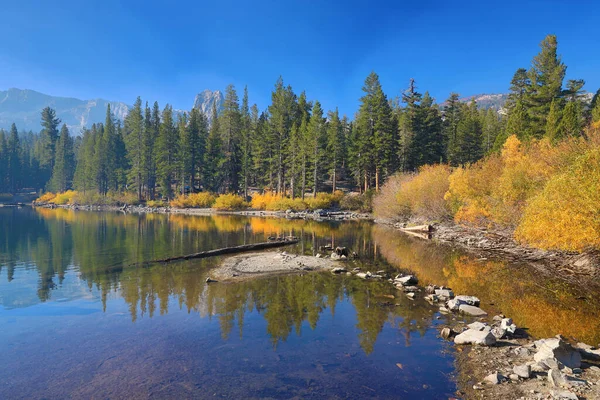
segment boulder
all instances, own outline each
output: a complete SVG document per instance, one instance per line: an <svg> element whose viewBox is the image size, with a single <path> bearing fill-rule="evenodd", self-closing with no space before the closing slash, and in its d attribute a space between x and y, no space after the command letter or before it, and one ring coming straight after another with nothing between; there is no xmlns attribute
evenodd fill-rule
<svg viewBox="0 0 600 400"><path fill-rule="evenodd" d="M488 326L486 325L488 324L477 321L467 325L468 327L468 328L480 331L482 331Z"/></svg>
<svg viewBox="0 0 600 400"><path fill-rule="evenodd" d="M478 307L465 304L461 304L458 311L464 314L465 314L477 317L487 316L487 313L480 308Z"/></svg>
<svg viewBox="0 0 600 400"><path fill-rule="evenodd" d="M371 274L367 275L367 273L360 272L355 275L358 277L364 279L368 279L368 278L370 275Z"/></svg>
<svg viewBox="0 0 600 400"><path fill-rule="evenodd" d="M436 289L435 292L436 295L441 298L448 299L452 299L454 296L454 294L452 290L450 289Z"/></svg>
<svg viewBox="0 0 600 400"><path fill-rule="evenodd" d="M550 393L552 397L552 399L557 400L578 400L578 399L577 395L572 392L568 391L551 390Z"/></svg>
<svg viewBox="0 0 600 400"><path fill-rule="evenodd" d="M548 372L548 379L551 384L555 387L569 387L569 384L565 375L557 369L550 369Z"/></svg>
<svg viewBox="0 0 600 400"><path fill-rule="evenodd" d="M427 294L435 294L435 290L439 288L438 287L430 284L431 285L426 286L425 290Z"/></svg>
<svg viewBox="0 0 600 400"><path fill-rule="evenodd" d="M507 331L499 327L495 327L491 330L492 334L497 338L495 339L501 339L505 336L506 332Z"/></svg>
<svg viewBox="0 0 600 400"><path fill-rule="evenodd" d="M456 332L451 329L448 327L444 327L440 332L440 336L445 339L447 340L455 336L456 336Z"/></svg>
<svg viewBox="0 0 600 400"><path fill-rule="evenodd" d="M425 295L425 300L431 303L433 303L438 302L439 299L438 298L435 294L430 294L426 296Z"/></svg>
<svg viewBox="0 0 600 400"><path fill-rule="evenodd" d="M472 329L468 329L455 337L454 342L460 345L469 344L487 346L493 346L496 342L496 338L489 332Z"/></svg>
<svg viewBox="0 0 600 400"><path fill-rule="evenodd" d="M461 303L455 298L450 300L446 303L447 308L452 311L458 311L459 307Z"/></svg>
<svg viewBox="0 0 600 400"><path fill-rule="evenodd" d="M531 376L531 366L527 365L518 365L513 367L513 372L517 375L522 378L527 379Z"/></svg>
<svg viewBox="0 0 600 400"><path fill-rule="evenodd" d="M405 286L401 289L405 292L418 292L421 290L416 286Z"/></svg>
<svg viewBox="0 0 600 400"><path fill-rule="evenodd" d="M574 346L579 352L584 360L593 361L600 361L600 350L598 349L594 349L593 347L583 343L578 343Z"/></svg>
<svg viewBox="0 0 600 400"><path fill-rule="evenodd" d="M459 295L454 298L459 301L461 303L475 306L479 306L480 304L480 299L474 296Z"/></svg>
<svg viewBox="0 0 600 400"><path fill-rule="evenodd" d="M537 352L534 356L534 360L538 362L551 358L555 358L557 361L570 368L581 368L581 361L582 357L580 353L568 343L559 338L551 338L549 339L543 339L535 342L537 350Z"/></svg>
<svg viewBox="0 0 600 400"><path fill-rule="evenodd" d="M486 383L495 385L500 383L507 379L502 375L498 373L492 373L484 378L484 380Z"/></svg>
<svg viewBox="0 0 600 400"><path fill-rule="evenodd" d="M517 328L517 327L513 322L511 318L505 318L501 320L501 322L500 327L506 331L512 334L514 334Z"/></svg>
<svg viewBox="0 0 600 400"><path fill-rule="evenodd" d="M415 293L413 292L408 292L410 293L406 293L406 296L411 299L414 299L415 295Z"/></svg>
<svg viewBox="0 0 600 400"><path fill-rule="evenodd" d="M418 282L417 278L411 275L406 275L408 276L400 277L396 277L395 280L396 282L400 283L405 286L416 285Z"/></svg>

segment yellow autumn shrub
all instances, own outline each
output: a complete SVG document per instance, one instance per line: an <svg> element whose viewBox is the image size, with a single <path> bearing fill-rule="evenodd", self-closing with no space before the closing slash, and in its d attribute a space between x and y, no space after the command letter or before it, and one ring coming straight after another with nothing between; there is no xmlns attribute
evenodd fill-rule
<svg viewBox="0 0 600 400"><path fill-rule="evenodd" d="M233 211L240 210L248 208L249 205L241 196L233 194L220 194L216 199L213 206L216 210L229 211Z"/></svg>
<svg viewBox="0 0 600 400"><path fill-rule="evenodd" d="M589 248L600 249L600 148L593 148L577 159L575 163L566 171L551 178L541 193L533 198L528 203L523 217L515 233L515 237L520 241L539 248L577 251L581 251Z"/></svg>
<svg viewBox="0 0 600 400"><path fill-rule="evenodd" d="M51 192L46 192L37 199L34 201L37 203L48 203L52 201L56 196L57 195Z"/></svg>
<svg viewBox="0 0 600 400"><path fill-rule="evenodd" d="M312 210L321 209L326 209L331 208L338 205L340 201L344 196L343 192L339 190L332 194L330 193L317 193L316 197L309 197L305 198L304 202L306 203L308 209Z"/></svg>
<svg viewBox="0 0 600 400"><path fill-rule="evenodd" d="M74 198L77 194L77 192L70 190L61 193L57 193L55 197L50 201L48 201L57 205L61 205L72 204Z"/></svg>
<svg viewBox="0 0 600 400"><path fill-rule="evenodd" d="M216 199L212 193L208 192L201 192L199 193L192 193L188 195L179 195L174 199L169 202L169 206L176 208L208 208L212 207Z"/></svg>

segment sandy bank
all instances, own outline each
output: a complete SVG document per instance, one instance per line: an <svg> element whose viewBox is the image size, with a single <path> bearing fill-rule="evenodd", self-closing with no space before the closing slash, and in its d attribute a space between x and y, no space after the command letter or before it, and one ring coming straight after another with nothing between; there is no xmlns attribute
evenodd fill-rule
<svg viewBox="0 0 600 400"><path fill-rule="evenodd" d="M272 252L249 253L238 255L225 259L222 265L211 271L211 278L220 281L228 281L275 275L307 272L308 271L331 270L340 264L328 258L324 258L309 256L290 254L283 252L272 251Z"/></svg>

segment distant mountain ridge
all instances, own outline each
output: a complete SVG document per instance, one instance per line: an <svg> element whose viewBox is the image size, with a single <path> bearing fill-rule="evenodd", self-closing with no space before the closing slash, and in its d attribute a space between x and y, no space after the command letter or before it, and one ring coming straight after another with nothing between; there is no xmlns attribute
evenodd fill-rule
<svg viewBox="0 0 600 400"><path fill-rule="evenodd" d="M82 129L91 127L92 123L105 122L107 104L111 104L111 110L117 119L123 121L131 106L123 102L100 99L82 100L76 98L53 96L27 89L11 88L0 92L0 129L9 129L13 121L19 130L31 130L35 132L40 131L41 110L48 106L55 109L57 116L66 124L73 135L79 135ZM193 106L198 108L205 112L209 119L213 103L217 103L217 110L221 112L224 98L222 92L218 90L214 91L204 90L195 97ZM184 110L173 110L176 115L182 114Z"/></svg>

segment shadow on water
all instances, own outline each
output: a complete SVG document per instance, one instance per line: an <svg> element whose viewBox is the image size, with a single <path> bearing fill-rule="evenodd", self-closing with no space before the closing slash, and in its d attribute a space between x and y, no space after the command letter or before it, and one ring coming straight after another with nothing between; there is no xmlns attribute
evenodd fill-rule
<svg viewBox="0 0 600 400"><path fill-rule="evenodd" d="M599 341L598 304L558 280L541 279L532 269L499 261L481 260L450 247L413 238L391 229L362 221L333 223L235 216L139 215L25 208L0 211L0 375L10 377L12 384L0 389L0 397L42 397L211 397L215 394L233 397L258 397L421 398L449 397L454 390L451 348L436 337L436 325L445 321L422 298L412 302L386 282L366 282L356 278L320 273L297 276L282 276L228 284L205 284L209 271L221 261L217 258L143 267L125 267L133 263L234 245L265 241L268 236L296 235L301 241L285 250L312 255L324 244L347 246L361 255L356 264L365 270L413 271L422 281L451 286L455 292L476 295L489 311L502 311L538 337L563 333L594 344ZM35 371L40 378L32 383L30 371ZM60 368L39 368L54 363Z"/></svg>

